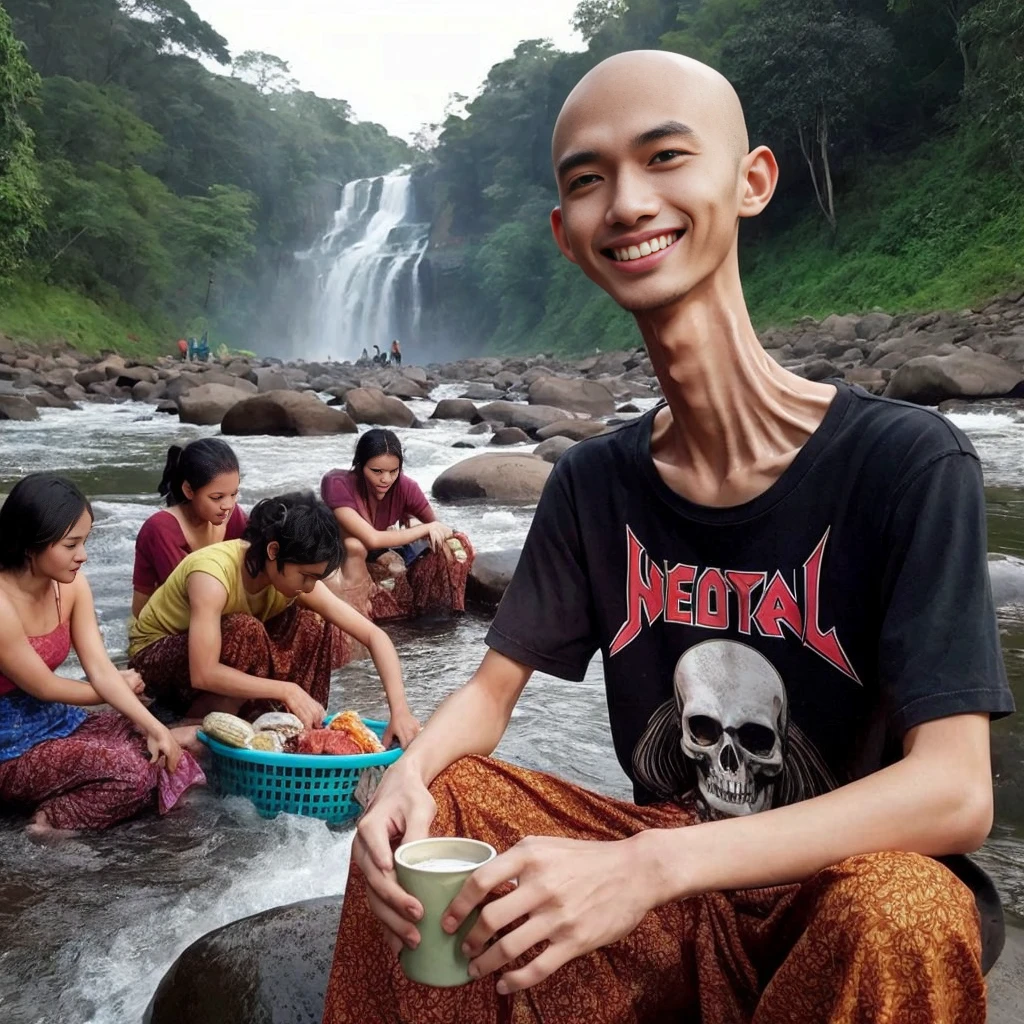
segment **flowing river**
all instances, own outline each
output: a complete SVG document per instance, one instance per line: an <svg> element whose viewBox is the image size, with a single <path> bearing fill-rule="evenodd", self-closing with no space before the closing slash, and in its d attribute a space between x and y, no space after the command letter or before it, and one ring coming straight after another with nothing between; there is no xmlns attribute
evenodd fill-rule
<svg viewBox="0 0 1024 1024"><path fill-rule="evenodd" d="M0 1020L5 1024L137 1024L162 974L182 949L207 931L266 908L344 891L352 828L332 828L313 820L286 815L263 821L246 801L195 790L184 808L160 820L150 816L100 834L84 834L40 844L25 838L20 822L0 818ZM96 517L87 568L108 648L123 657L135 534L158 502L155 492L168 443L215 432L215 428L187 427L140 404L86 406L82 411L44 410L40 421L0 424L0 494L24 473L43 469L67 473L92 497ZM629 786L611 751L599 658L580 684L537 675L526 689L498 754L531 767L544 768L611 795L629 796ZM1024 557L1024 421L1010 411L954 415L983 456L988 487L990 551ZM422 718L469 676L482 655L486 621L469 615L451 624L393 628L413 708ZM1024 725L1014 716L993 726L998 825L979 858L994 876L1007 906L1024 915ZM232 438L241 462L243 505L283 491L317 486L323 471L350 465L354 435L326 438ZM473 453L451 445L462 438L484 447L488 436L467 436L467 424L427 420L437 398L458 396L464 386L445 383L426 401L409 403L428 428L401 431L408 473L427 490L440 471ZM438 508L441 520L467 531L478 551L520 546L525 538L533 509L482 504ZM383 717L386 706L369 661L341 669L332 686L331 708L354 707ZM1024 701L1024 607L1002 607L999 614L1005 657L1018 702ZM1008 572L1024 577L1024 563L1011 561Z"/></svg>

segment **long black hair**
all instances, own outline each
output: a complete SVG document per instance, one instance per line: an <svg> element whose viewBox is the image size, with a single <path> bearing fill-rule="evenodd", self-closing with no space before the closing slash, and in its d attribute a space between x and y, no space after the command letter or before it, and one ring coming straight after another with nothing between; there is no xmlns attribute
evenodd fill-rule
<svg viewBox="0 0 1024 1024"><path fill-rule="evenodd" d="M187 481L194 493L222 473L239 472L239 461L233 450L226 442L217 438L201 438L193 441L184 446L171 445L168 450L162 478L158 487L158 493L166 498L167 506L181 505L189 500L184 493L183 486Z"/></svg>
<svg viewBox="0 0 1024 1024"><path fill-rule="evenodd" d="M400 440L393 431L381 428L372 428L361 435L355 448L352 467L357 473L360 480L363 480L363 469L368 461L382 455L393 455L399 459L399 475L404 465L404 458Z"/></svg>
<svg viewBox="0 0 1024 1024"><path fill-rule="evenodd" d="M245 567L253 578L261 574L266 566L268 545L275 540L280 546L276 564L280 572L286 564L308 565L327 562L325 577L337 570L343 559L343 550L337 524L330 509L310 491L289 493L260 501L252 509L242 539L250 543L245 558Z"/></svg>
<svg viewBox="0 0 1024 1024"><path fill-rule="evenodd" d="M68 479L51 473L35 473L22 478L13 488L0 509L0 570L20 570L25 568L31 556L39 553L65 537L85 511L93 518L92 506L80 489Z"/></svg>

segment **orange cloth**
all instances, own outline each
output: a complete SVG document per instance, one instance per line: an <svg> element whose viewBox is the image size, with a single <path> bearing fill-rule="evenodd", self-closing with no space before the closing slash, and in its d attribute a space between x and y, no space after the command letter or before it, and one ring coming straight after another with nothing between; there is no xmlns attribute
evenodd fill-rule
<svg viewBox="0 0 1024 1024"><path fill-rule="evenodd" d="M705 895L655 908L626 938L566 964L538 986L506 997L496 995L496 976L453 989L432 988L407 981L369 909L364 878L355 866L350 873L325 1005L324 1024L692 1024L981 1024L986 1014L979 920L972 893L942 864L917 854L884 853L854 857L820 872L803 884ZM608 841L622 839L644 829L678 827L695 822L693 811L668 803L640 807L596 794L550 776L480 757L466 757L441 774L430 789L438 808L431 834L479 838L504 851L528 834Z"/></svg>
<svg viewBox="0 0 1024 1024"><path fill-rule="evenodd" d="M362 750L352 737L345 732L327 729L308 730L299 735L297 752L301 754L314 754L343 755L362 754Z"/></svg>

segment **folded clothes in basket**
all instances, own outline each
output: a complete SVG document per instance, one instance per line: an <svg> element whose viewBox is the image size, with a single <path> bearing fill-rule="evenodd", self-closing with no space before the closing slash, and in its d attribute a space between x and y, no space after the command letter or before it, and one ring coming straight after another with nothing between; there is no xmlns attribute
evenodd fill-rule
<svg viewBox="0 0 1024 1024"><path fill-rule="evenodd" d="M358 743L346 732L328 729L319 729L303 732L298 738L298 744L297 753L304 754L352 755L364 753Z"/></svg>

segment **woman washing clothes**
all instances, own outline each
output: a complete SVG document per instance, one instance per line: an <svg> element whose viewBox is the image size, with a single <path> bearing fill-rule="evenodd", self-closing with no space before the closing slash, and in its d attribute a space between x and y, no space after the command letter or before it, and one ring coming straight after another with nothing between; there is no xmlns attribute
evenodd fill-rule
<svg viewBox="0 0 1024 1024"><path fill-rule="evenodd" d="M172 445L168 450L164 471L157 491L166 499L167 508L156 512L145 521L137 536L133 581L132 615L137 617L153 593L188 554L219 542L241 538L248 519L237 502L240 480L239 464L235 453L227 443L217 438L205 438L193 441L184 446Z"/></svg>
<svg viewBox="0 0 1024 1024"><path fill-rule="evenodd" d="M154 805L164 814L190 785L206 781L195 759L183 746L195 743L195 729L169 729L148 712L136 695L142 684L135 672L119 673L109 658L97 623L90 586L81 570L86 561L85 545L94 520L89 502L72 482L51 474L31 474L17 483L0 509L0 807L29 811L32 830L104 828ZM74 681L55 674L74 648L88 681ZM81 708L105 703L115 710L89 715Z"/></svg>
<svg viewBox="0 0 1024 1024"><path fill-rule="evenodd" d="M213 711L225 711L250 718L282 705L309 728L321 725L328 699L331 671L350 660L352 638L366 645L380 675L390 709L390 721L383 738L386 746L394 737L404 746L420 729L407 704L398 657L388 635L328 590L321 580L335 572L342 560L342 547L330 510L310 493L292 493L259 502L253 509L242 539L210 545L186 556L142 609L129 633L129 653L151 696L177 714L196 720Z"/></svg>
<svg viewBox="0 0 1024 1024"><path fill-rule="evenodd" d="M357 442L351 470L332 469L321 480L321 495L334 512L346 557L333 589L377 621L408 618L430 613L464 611L465 589L474 554L468 538L439 522L420 486L404 473L401 442L391 430L376 428L366 431ZM459 559L448 542L455 538L464 557Z"/></svg>

